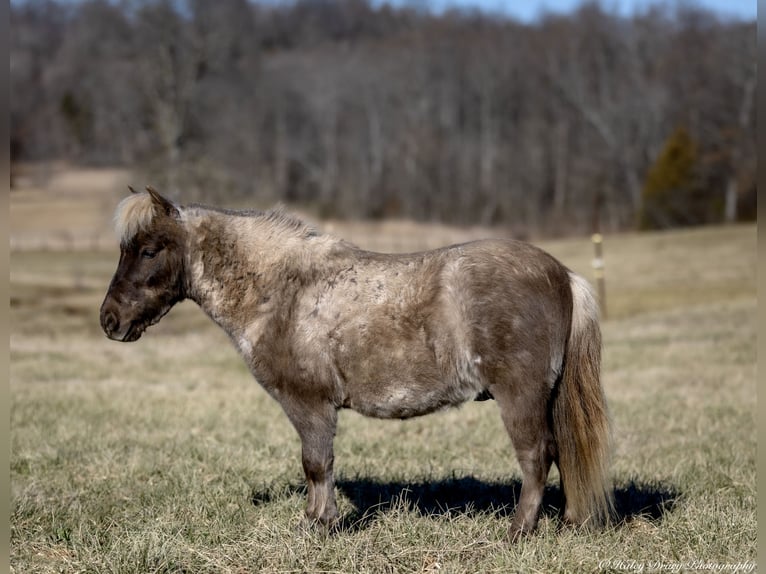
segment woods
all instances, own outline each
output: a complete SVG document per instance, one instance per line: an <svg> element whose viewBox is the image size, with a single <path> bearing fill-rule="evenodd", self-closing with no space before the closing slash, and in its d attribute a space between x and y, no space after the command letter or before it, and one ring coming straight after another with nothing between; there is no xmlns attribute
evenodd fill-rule
<svg viewBox="0 0 766 574"><path fill-rule="evenodd" d="M695 6L652 7L624 19L591 2L568 16L547 16L532 25L473 12L429 13L412 7L394 8L361 0L305 0L279 5L252 4L244 0L159 0L96 2L35 1L12 4L10 25L11 133L12 162L65 159L87 165L124 165L174 198L266 206L280 200L324 216L355 218L404 217L461 224L496 224L510 227L517 235L589 232L597 216L604 230L665 227L756 218L755 148L756 22L725 21Z"/></svg>

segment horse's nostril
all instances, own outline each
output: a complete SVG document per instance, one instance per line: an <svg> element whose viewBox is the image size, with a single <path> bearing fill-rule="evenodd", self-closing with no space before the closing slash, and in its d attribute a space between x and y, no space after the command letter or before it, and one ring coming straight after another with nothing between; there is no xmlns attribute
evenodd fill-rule
<svg viewBox="0 0 766 574"><path fill-rule="evenodd" d="M102 319L102 326L104 330L107 334L111 334L118 330L119 326L119 322L116 315L112 311L107 311L104 315Z"/></svg>

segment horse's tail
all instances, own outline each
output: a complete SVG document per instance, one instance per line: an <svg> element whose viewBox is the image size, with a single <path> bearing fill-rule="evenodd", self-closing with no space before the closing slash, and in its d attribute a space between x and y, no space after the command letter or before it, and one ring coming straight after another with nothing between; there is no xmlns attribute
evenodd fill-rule
<svg viewBox="0 0 766 574"><path fill-rule="evenodd" d="M570 284L573 301L571 324L563 368L563 375L557 389L552 408L553 430L558 452L558 465L566 503L565 520L578 524L601 526L608 522L613 512L613 493L608 474L610 455L610 424L605 397L600 381L601 337L598 319L598 306L590 286L584 278L570 272Z"/></svg>

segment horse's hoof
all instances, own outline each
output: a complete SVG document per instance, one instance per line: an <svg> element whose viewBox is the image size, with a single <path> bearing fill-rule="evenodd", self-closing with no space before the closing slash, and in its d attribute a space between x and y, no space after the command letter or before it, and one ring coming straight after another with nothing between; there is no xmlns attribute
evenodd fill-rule
<svg viewBox="0 0 766 574"><path fill-rule="evenodd" d="M296 530L301 534L307 534L311 533L328 534L336 533L341 528L341 521L336 517L331 519L315 518L305 516L300 520Z"/></svg>
<svg viewBox="0 0 766 574"><path fill-rule="evenodd" d="M508 541L512 544L518 543L529 536L533 531L533 529L527 528L517 525L512 525L508 530L507 537Z"/></svg>

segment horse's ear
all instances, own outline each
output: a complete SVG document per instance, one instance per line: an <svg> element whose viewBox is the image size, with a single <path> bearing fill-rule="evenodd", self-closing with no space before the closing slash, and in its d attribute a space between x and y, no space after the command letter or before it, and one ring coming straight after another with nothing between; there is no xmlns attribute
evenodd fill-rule
<svg viewBox="0 0 766 574"><path fill-rule="evenodd" d="M154 203L162 209L165 214L173 217L178 215L178 210L172 203L157 192L154 188L150 186L146 186L146 190L151 197Z"/></svg>
<svg viewBox="0 0 766 574"><path fill-rule="evenodd" d="M129 190L134 194L138 194L139 193L136 189L129 185L128 186Z"/></svg>

